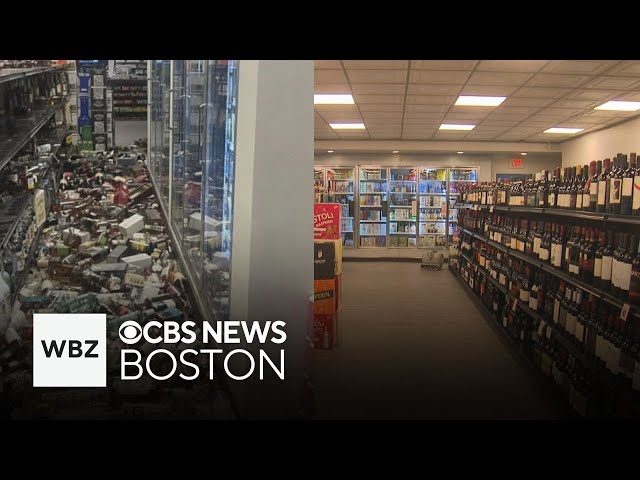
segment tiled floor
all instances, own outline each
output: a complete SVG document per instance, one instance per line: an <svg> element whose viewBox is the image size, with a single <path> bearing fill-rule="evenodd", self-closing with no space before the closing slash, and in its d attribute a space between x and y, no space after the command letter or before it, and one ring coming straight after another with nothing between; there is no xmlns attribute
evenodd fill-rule
<svg viewBox="0 0 640 480"><path fill-rule="evenodd" d="M543 419L560 418L567 412L537 381L532 371L514 357L508 345L504 344L448 269L433 271L422 270L418 263L374 262L345 262L343 274L343 304L340 318L342 342L334 351L315 351L316 417L322 419Z"/></svg>

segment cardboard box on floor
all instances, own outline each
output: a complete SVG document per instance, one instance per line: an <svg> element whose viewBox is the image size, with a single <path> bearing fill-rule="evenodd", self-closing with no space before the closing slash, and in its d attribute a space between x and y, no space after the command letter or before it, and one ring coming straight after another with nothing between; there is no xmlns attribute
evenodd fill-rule
<svg viewBox="0 0 640 480"><path fill-rule="evenodd" d="M342 274L342 240L314 240L314 273L316 268L323 268L326 262L329 258L333 258L334 265L332 277ZM322 270L321 277L316 274L313 278L328 278L328 265L326 270Z"/></svg>

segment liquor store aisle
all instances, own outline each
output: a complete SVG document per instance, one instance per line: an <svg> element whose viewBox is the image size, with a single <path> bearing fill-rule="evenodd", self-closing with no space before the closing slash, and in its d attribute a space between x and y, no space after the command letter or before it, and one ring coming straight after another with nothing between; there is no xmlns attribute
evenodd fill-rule
<svg viewBox="0 0 640 480"><path fill-rule="evenodd" d="M567 416L567 409L538 380L533 369L523 363L493 328L460 284L446 267L439 271L421 270L419 263L373 262L344 262L343 267L343 301L340 318L341 342L333 351L315 351L316 419L557 419Z"/></svg>

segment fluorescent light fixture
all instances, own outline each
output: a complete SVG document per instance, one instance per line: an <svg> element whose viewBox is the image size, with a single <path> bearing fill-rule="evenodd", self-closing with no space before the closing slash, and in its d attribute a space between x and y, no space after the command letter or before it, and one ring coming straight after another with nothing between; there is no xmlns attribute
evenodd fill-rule
<svg viewBox="0 0 640 480"><path fill-rule="evenodd" d="M392 151L393 154L397 154L400 152L397 150Z"/></svg>
<svg viewBox="0 0 640 480"><path fill-rule="evenodd" d="M334 153L334 150L328 150L327 153Z"/></svg>
<svg viewBox="0 0 640 480"><path fill-rule="evenodd" d="M365 129L365 127L364 123L330 123L329 125L334 129L339 129L360 130Z"/></svg>
<svg viewBox="0 0 640 480"><path fill-rule="evenodd" d="M640 102L636 101L609 101L593 109L595 110L601 110L624 111L635 111L640 110Z"/></svg>
<svg viewBox="0 0 640 480"><path fill-rule="evenodd" d="M508 97L502 96L459 96L455 104L457 106L498 106Z"/></svg>
<svg viewBox="0 0 640 480"><path fill-rule="evenodd" d="M520 155L522 156L526 156L527 154L527 152L521 152Z"/></svg>
<svg viewBox="0 0 640 480"><path fill-rule="evenodd" d="M354 104L353 98L351 94L314 94L314 104Z"/></svg>
<svg viewBox="0 0 640 480"><path fill-rule="evenodd" d="M553 127L544 131L543 133L547 133L566 134L575 134L585 129L582 128L573 128L557 127Z"/></svg>
<svg viewBox="0 0 640 480"><path fill-rule="evenodd" d="M473 129L476 125L472 125L452 124L441 124L439 128L439 129L444 130L461 130L468 131Z"/></svg>
<svg viewBox="0 0 640 480"><path fill-rule="evenodd" d="M457 154L462 154L465 152L461 151L458 151Z"/></svg>

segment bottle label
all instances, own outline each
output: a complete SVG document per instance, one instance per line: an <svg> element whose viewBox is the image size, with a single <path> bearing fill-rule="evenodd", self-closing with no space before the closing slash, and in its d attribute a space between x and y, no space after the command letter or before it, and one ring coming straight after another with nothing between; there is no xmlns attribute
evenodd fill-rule
<svg viewBox="0 0 640 480"><path fill-rule="evenodd" d="M618 271L619 269L619 286L622 290L629 291L630 289L630 285L632 270L632 264L628 264L623 262L618 262L619 264Z"/></svg>
<svg viewBox="0 0 640 480"><path fill-rule="evenodd" d="M537 255L539 255L541 243L541 238L537 237L534 237L533 248L533 253Z"/></svg>
<svg viewBox="0 0 640 480"><path fill-rule="evenodd" d="M516 250L517 248L517 240L514 236L513 238L512 236L510 244L510 248Z"/></svg>
<svg viewBox="0 0 640 480"><path fill-rule="evenodd" d="M622 196L627 197L631 197L633 193L633 184L634 182L632 178L624 178L622 182Z"/></svg>
<svg viewBox="0 0 640 480"><path fill-rule="evenodd" d="M533 296L530 296L529 299L529 308L535 311L537 310L537 298Z"/></svg>
<svg viewBox="0 0 640 480"><path fill-rule="evenodd" d="M584 209L588 208L590 201L590 194L584 193L582 196L582 208Z"/></svg>
<svg viewBox="0 0 640 480"><path fill-rule="evenodd" d="M504 286L506 285L506 278L504 274L500 273L499 278L499 283Z"/></svg>
<svg viewBox="0 0 640 480"><path fill-rule="evenodd" d="M556 206L555 202L555 198L556 198L554 193L550 193L548 196L548 204L550 207L554 207Z"/></svg>
<svg viewBox="0 0 640 480"><path fill-rule="evenodd" d="M581 209L583 208L584 198L586 196L588 200L588 195L586 194L582 194L578 193L577 195L576 204L576 209Z"/></svg>
<svg viewBox="0 0 640 480"><path fill-rule="evenodd" d="M634 178L633 187L634 192L633 197L633 204L632 208L634 212L638 212L639 215L640 213L640 175L636 175Z"/></svg>
<svg viewBox="0 0 640 480"><path fill-rule="evenodd" d="M606 182L604 181L600 181L598 185L597 193L598 195L598 199L597 204L600 205L604 206L605 204L605 200Z"/></svg>
<svg viewBox="0 0 640 480"><path fill-rule="evenodd" d="M563 245L560 243L553 243L552 246L551 263L556 267L561 267L562 263L562 253Z"/></svg>
<svg viewBox="0 0 640 480"><path fill-rule="evenodd" d="M609 200L610 204L619 204L621 199L621 180L615 178L610 180L610 189Z"/></svg>
<svg viewBox="0 0 640 480"><path fill-rule="evenodd" d="M549 249L545 248L540 248L539 253L540 260L547 261L549 260Z"/></svg>
<svg viewBox="0 0 640 480"><path fill-rule="evenodd" d="M602 265L601 276L602 280L609 281L611 280L612 275L612 271L613 257L609 256L603 256L602 261Z"/></svg>
<svg viewBox="0 0 640 480"><path fill-rule="evenodd" d="M578 342L583 343L584 341L584 325L580 322L578 321L575 326L575 337L577 338Z"/></svg>
<svg viewBox="0 0 640 480"><path fill-rule="evenodd" d="M521 289L520 292L520 300L524 301L525 302L529 302L530 296L530 291L527 291L523 289Z"/></svg>
<svg viewBox="0 0 640 480"><path fill-rule="evenodd" d="M611 281L613 286L615 287L619 287L619 264L618 260L614 257L612 261L612 266Z"/></svg>
<svg viewBox="0 0 640 480"><path fill-rule="evenodd" d="M602 274L602 258L595 258L594 267L594 277L597 278L601 278Z"/></svg>

